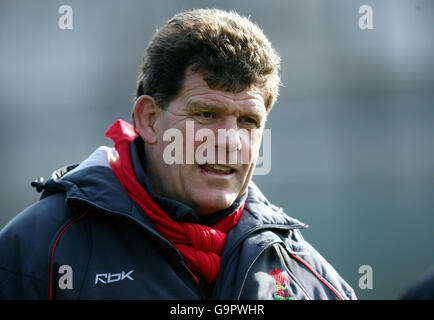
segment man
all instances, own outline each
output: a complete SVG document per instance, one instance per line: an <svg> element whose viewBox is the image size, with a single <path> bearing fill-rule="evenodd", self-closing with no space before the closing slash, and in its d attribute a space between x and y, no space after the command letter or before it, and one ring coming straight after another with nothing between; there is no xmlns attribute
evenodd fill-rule
<svg viewBox="0 0 434 320"><path fill-rule="evenodd" d="M266 118L278 95L279 77L279 57L261 30L246 18L235 13L213 9L184 12L176 15L154 36L145 53L137 88L137 95L133 111L133 125L119 119L105 134L114 141L115 148L101 147L81 163L55 171L47 182L37 181L33 183L42 193L41 200L17 215L0 233L0 297L10 299L277 299L354 299L354 291L336 272L302 237L299 230L306 226L268 202L251 180L257 160ZM179 133L181 140L171 141L173 131Z"/></svg>

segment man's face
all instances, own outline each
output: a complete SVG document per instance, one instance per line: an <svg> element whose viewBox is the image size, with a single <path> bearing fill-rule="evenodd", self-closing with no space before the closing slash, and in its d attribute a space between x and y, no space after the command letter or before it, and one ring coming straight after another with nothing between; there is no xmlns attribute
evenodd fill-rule
<svg viewBox="0 0 434 320"><path fill-rule="evenodd" d="M249 88L237 93L230 92L209 88L201 74L187 71L183 88L179 95L173 99L165 110L160 110L156 116L154 126L156 137L156 143L146 146L147 160L153 162L145 167L156 192L163 196L171 198L187 204L201 214L208 214L227 208L240 196L246 191L255 167L260 147L263 129L267 114L263 98L259 91ZM209 129L214 133L215 161L219 166L209 164L201 165L195 160L193 164L186 164L186 144L190 143L193 147L194 152L208 140L191 141L192 135L186 134L186 122L191 120L194 125L194 138L198 130ZM183 136L183 164L167 164L163 156L164 150L171 141L163 141L163 136L166 131L173 128L179 130ZM232 132L227 138L218 139L218 130L228 130L230 129L248 132L248 136ZM226 155L226 160L218 159L218 154L223 150ZM234 164L229 160L235 154L238 161ZM249 155L247 161L241 156L241 152ZM190 141L185 141L189 136Z"/></svg>

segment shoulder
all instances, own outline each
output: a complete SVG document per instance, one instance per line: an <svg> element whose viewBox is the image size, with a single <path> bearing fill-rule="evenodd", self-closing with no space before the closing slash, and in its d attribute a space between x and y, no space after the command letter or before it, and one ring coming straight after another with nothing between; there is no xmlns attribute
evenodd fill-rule
<svg viewBox="0 0 434 320"><path fill-rule="evenodd" d="M285 243L290 254L293 259L296 260L298 265L310 273L326 287L332 291L337 296L344 300L351 299L357 299L357 298L353 289L340 275L332 265L308 242L303 238L299 229L295 229L287 238Z"/></svg>
<svg viewBox="0 0 434 320"><path fill-rule="evenodd" d="M264 223L269 224L269 229L263 231L268 231L272 230L275 235L279 237L284 244L287 254L287 264L301 271L300 276L307 281L316 284L321 283L321 286L325 287L325 292L333 292L333 295L345 299L357 299L354 291L348 284L315 248L304 239L301 233L301 229L307 228L308 226L286 214L283 210L269 202L256 185L252 184L249 187L249 198L248 209Z"/></svg>
<svg viewBox="0 0 434 320"><path fill-rule="evenodd" d="M41 281L45 281L48 279L49 259L49 249L59 229L74 215L73 210L66 206L64 193L56 193L41 200L28 207L13 218L0 232L0 255L2 258L0 262L0 269L1 273L0 284L6 282L6 277L27 277Z"/></svg>

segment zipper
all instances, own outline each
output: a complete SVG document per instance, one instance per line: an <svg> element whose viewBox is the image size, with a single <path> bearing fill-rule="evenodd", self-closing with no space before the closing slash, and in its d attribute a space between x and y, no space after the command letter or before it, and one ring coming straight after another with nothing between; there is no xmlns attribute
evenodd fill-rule
<svg viewBox="0 0 434 320"><path fill-rule="evenodd" d="M284 267L286 271L291 278L294 284L297 285L307 298L307 300L313 300L313 299L308 293L304 287L304 286L301 285L296 277L292 274L287 267L285 263L284 266Z"/></svg>
<svg viewBox="0 0 434 320"><path fill-rule="evenodd" d="M295 285L297 285L307 298L307 300L313 300L313 299L302 284L299 281L295 276L289 269L282 256L281 255L280 251L279 253L279 258L282 265L288 274L292 279L293 283L295 283ZM282 250L284 249L280 248L278 249Z"/></svg>
<svg viewBox="0 0 434 320"><path fill-rule="evenodd" d="M265 250L266 250L276 243L277 242L271 242L271 243L262 249L252 262L248 268L245 274L240 290L237 297L237 300L240 300L240 297L243 290L249 273L251 269L255 263Z"/></svg>
<svg viewBox="0 0 434 320"><path fill-rule="evenodd" d="M292 279L294 283L298 286L303 293L304 293L308 300L313 300L313 299L302 284L299 281L295 276L289 269L286 263L282 254L281 250L285 250L285 245L282 241L283 247L283 248L279 248L279 250L278 254L280 262L285 269L288 274Z"/></svg>

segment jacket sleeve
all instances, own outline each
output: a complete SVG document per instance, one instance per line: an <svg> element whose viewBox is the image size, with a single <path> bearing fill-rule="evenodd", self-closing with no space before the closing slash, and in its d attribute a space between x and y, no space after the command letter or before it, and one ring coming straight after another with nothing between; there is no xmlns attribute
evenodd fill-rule
<svg viewBox="0 0 434 320"><path fill-rule="evenodd" d="M19 300L24 299L28 300L33 299L49 299L50 248L57 232L65 220L68 211L65 204L65 197L63 193L58 193L39 201L26 209L13 218L0 232L0 299L4 300L9 299Z"/></svg>

